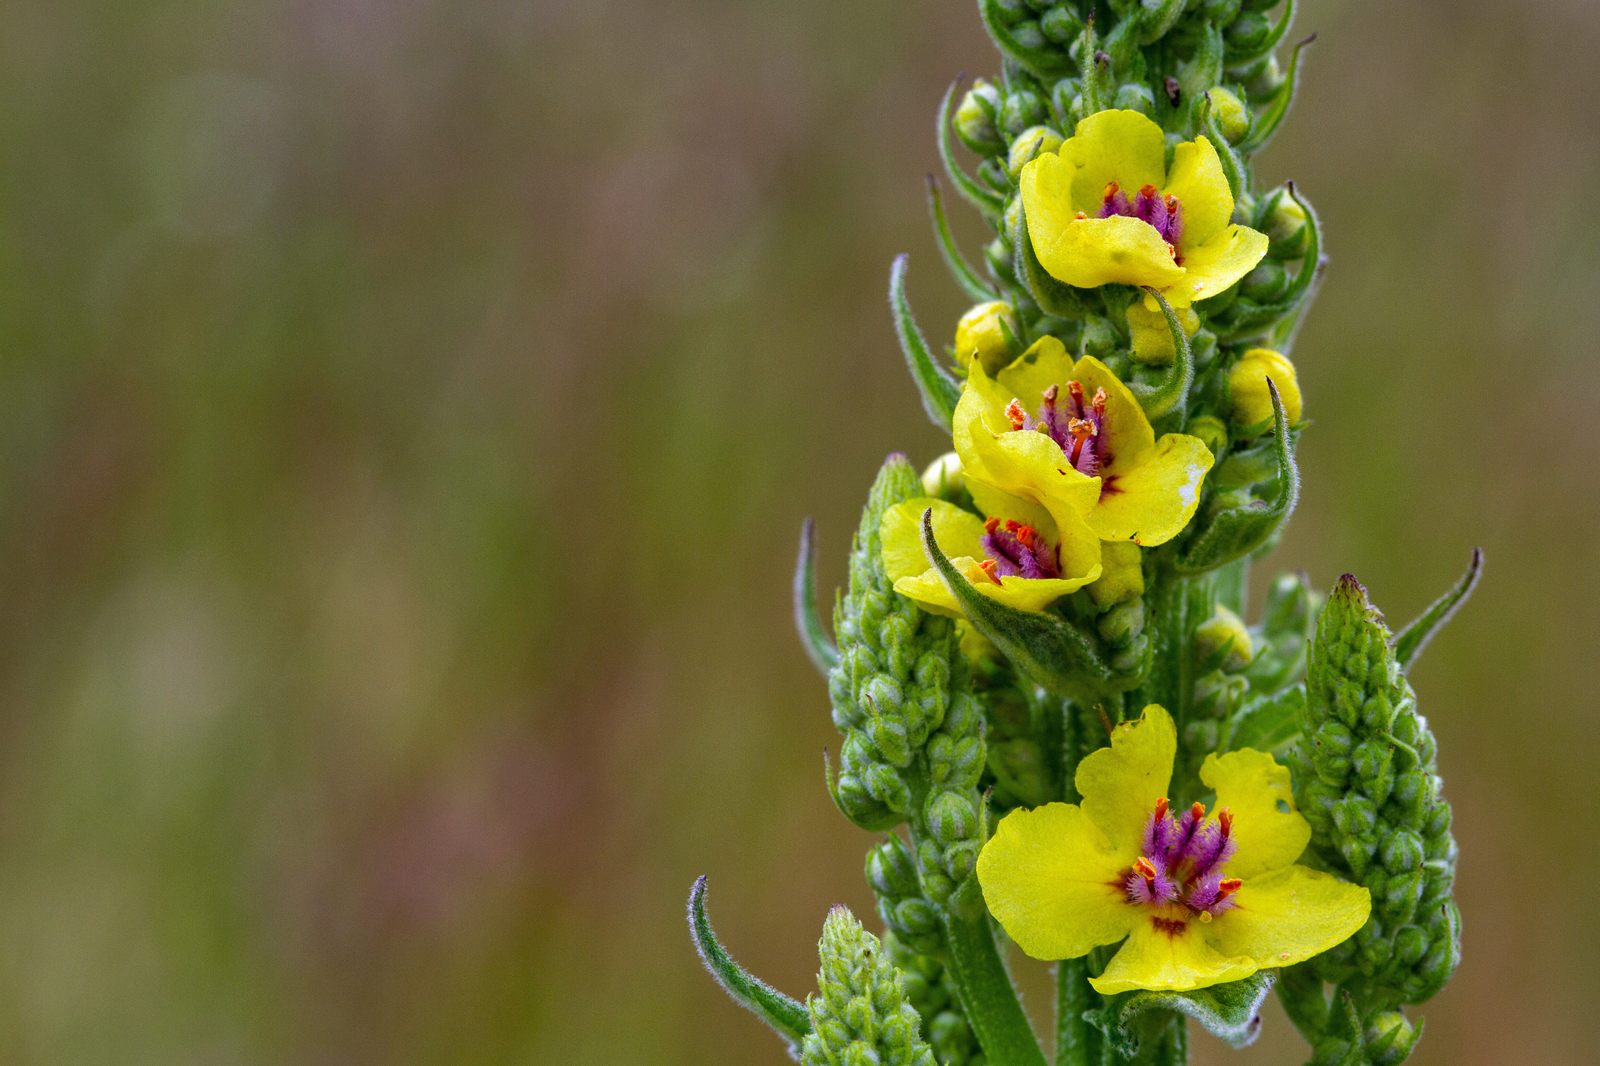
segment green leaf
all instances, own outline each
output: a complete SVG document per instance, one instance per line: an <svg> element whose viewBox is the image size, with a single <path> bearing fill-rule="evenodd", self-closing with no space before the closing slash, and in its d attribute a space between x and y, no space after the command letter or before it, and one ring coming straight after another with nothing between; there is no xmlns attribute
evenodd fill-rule
<svg viewBox="0 0 1600 1066"><path fill-rule="evenodd" d="M990 1066L1045 1066L1045 1059L998 951L987 913L981 913L971 920L947 912L943 914L948 952L948 970L955 982L960 1003L977 1037Z"/></svg>
<svg viewBox="0 0 1600 1066"><path fill-rule="evenodd" d="M951 432L954 410L960 398L961 388L950 374L936 363L917 325L907 298L904 285L908 256L903 254L896 258L891 269L890 302L896 329L909 369L921 395L924 409L934 424L946 432Z"/></svg>
<svg viewBox="0 0 1600 1066"><path fill-rule="evenodd" d="M1275 385L1267 379L1274 410L1274 450L1278 471L1276 481L1279 488L1273 500L1253 500L1247 505L1219 512L1184 550L1175 567L1180 574L1199 574L1248 555L1263 546L1290 516L1298 500L1299 480L1281 399Z"/></svg>
<svg viewBox="0 0 1600 1066"><path fill-rule="evenodd" d="M964 74L958 76L947 89L939 108L937 117L936 140L937 149L948 176L959 192L991 222L998 219L1004 207L1003 198L982 186L956 163L951 147L949 129L949 109L952 97L964 78Z"/></svg>
<svg viewBox="0 0 1600 1066"><path fill-rule="evenodd" d="M1236 1049L1246 1047L1258 1037L1261 1028L1260 1007L1273 987L1276 971L1263 970L1243 980L1187 992L1135 992L1118 1009L1118 1022L1125 1039L1132 1039L1135 1023L1146 1012L1164 1010L1175 1011L1194 1019L1206 1030Z"/></svg>
<svg viewBox="0 0 1600 1066"><path fill-rule="evenodd" d="M1273 696L1260 697L1245 704L1234 717L1228 744L1229 751L1248 748L1263 752L1272 752L1295 738L1300 733L1300 720L1305 698L1303 686L1297 686Z"/></svg>
<svg viewBox="0 0 1600 1066"><path fill-rule="evenodd" d="M945 215L939 183L930 173L926 178L930 213L934 224L936 239L945 262L952 276L969 297L977 301L991 301L996 299L996 293L965 260L956 245Z"/></svg>
<svg viewBox="0 0 1600 1066"><path fill-rule="evenodd" d="M1242 165L1238 156L1218 125L1208 90L1201 105L1202 118L1201 123L1203 130L1212 142L1235 202L1239 200L1245 190L1245 183Z"/></svg>
<svg viewBox="0 0 1600 1066"><path fill-rule="evenodd" d="M1316 40L1317 35L1313 33L1295 45L1284 81L1277 89L1265 111L1258 115L1250 131L1236 148L1242 154L1252 154L1260 150L1270 141L1290 109L1297 90L1300 70L1300 59L1302 51Z"/></svg>
<svg viewBox="0 0 1600 1066"><path fill-rule="evenodd" d="M811 1029L809 1016L805 1006L752 976L735 963L717 940L705 911L706 875L701 875L694 884L688 901L688 916L691 934L698 952L707 969L731 998L754 1013L782 1037L788 1045L791 1056L799 1061L801 1042Z"/></svg>
<svg viewBox="0 0 1600 1066"><path fill-rule="evenodd" d="M838 650L829 638L817 612L815 582L814 520L808 516L802 526L799 553L792 585L794 618L801 642L811 661L824 676L838 663Z"/></svg>
<svg viewBox="0 0 1600 1066"><path fill-rule="evenodd" d="M1165 296L1158 290L1147 287L1143 290L1157 300L1166 319L1175 349L1174 361L1161 382L1154 385L1141 385L1135 382L1130 387L1149 420L1153 422L1173 411L1179 411L1186 405L1194 377L1194 364L1189 339Z"/></svg>
<svg viewBox="0 0 1600 1066"><path fill-rule="evenodd" d="M1004 653L1029 678L1049 690L1090 706L1106 699L1108 695L1137 683L1137 675L1120 676L1101 658L1096 641L1056 614L1019 610L981 595L957 570L934 541L930 507L923 515L923 543L927 556L961 606L969 622Z"/></svg>
<svg viewBox="0 0 1600 1066"><path fill-rule="evenodd" d="M1397 661L1402 670L1406 670L1436 634L1453 616L1474 590L1481 576L1483 557L1482 549L1474 548L1471 562L1467 571L1450 589L1417 618L1395 635L1391 641Z"/></svg>

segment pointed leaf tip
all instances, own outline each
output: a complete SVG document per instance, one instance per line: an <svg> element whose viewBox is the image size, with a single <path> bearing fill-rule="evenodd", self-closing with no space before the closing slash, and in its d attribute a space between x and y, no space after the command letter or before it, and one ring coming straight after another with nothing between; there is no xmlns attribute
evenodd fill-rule
<svg viewBox="0 0 1600 1066"><path fill-rule="evenodd" d="M954 411L961 395L961 388L950 374L937 364L915 320L905 292L905 277L909 256L902 254L895 259L891 269L890 302L897 334L909 369L920 393L925 411L936 426L946 432L951 432Z"/></svg>
<svg viewBox="0 0 1600 1066"><path fill-rule="evenodd" d="M838 650L828 636L816 609L815 568L815 522L808 516L802 526L799 551L792 587L794 618L801 642L811 660L818 670L826 676L838 662Z"/></svg>
<svg viewBox="0 0 1600 1066"><path fill-rule="evenodd" d="M705 910L707 875L701 875L694 883L688 900L688 917L692 939L706 968L731 998L754 1013L784 1039L793 1058L799 1059L801 1042L810 1030L809 1015L804 1005L776 990L748 973L732 960L715 936Z"/></svg>
<svg viewBox="0 0 1600 1066"><path fill-rule="evenodd" d="M1406 670L1433 638L1454 615L1472 594L1481 576L1483 561L1483 552L1475 547L1467 570L1450 589L1414 620L1393 637L1391 642L1398 663L1402 670Z"/></svg>

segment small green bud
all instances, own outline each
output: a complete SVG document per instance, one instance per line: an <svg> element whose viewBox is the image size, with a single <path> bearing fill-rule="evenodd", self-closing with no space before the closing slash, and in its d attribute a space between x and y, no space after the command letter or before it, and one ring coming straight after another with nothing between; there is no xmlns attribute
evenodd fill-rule
<svg viewBox="0 0 1600 1066"><path fill-rule="evenodd" d="M885 841L869 851L865 866L866 878L877 894L894 899L912 896L918 891L917 875L913 858L908 848L898 835L890 834Z"/></svg>
<svg viewBox="0 0 1600 1066"><path fill-rule="evenodd" d="M1254 657L1255 652L1248 630L1237 614L1225 607L1218 605L1214 616L1198 626L1195 635L1196 650L1203 661L1211 659L1226 649L1226 656L1222 663L1222 669L1231 672L1238 672L1247 667Z"/></svg>
<svg viewBox="0 0 1600 1066"><path fill-rule="evenodd" d="M1217 87L1208 91L1212 113L1219 129L1230 144L1238 144L1249 131L1253 114L1239 97L1226 88Z"/></svg>
<svg viewBox="0 0 1600 1066"><path fill-rule="evenodd" d="M1133 82L1120 85L1114 98L1113 107L1117 109L1135 111L1150 116L1154 114L1155 108L1154 94L1148 85Z"/></svg>
<svg viewBox="0 0 1600 1066"><path fill-rule="evenodd" d="M863 777L868 792L875 799L897 813L908 813L911 807L912 799L910 788L903 778L891 767L881 762L869 767Z"/></svg>
<svg viewBox="0 0 1600 1066"><path fill-rule="evenodd" d="M953 117L952 126L958 137L968 148L980 155L995 154L1004 149L1005 142L996 121L1002 104L1000 92L985 79L979 78L964 96Z"/></svg>
<svg viewBox="0 0 1600 1066"><path fill-rule="evenodd" d="M1240 0L1203 0L1200 9L1204 18L1219 26L1225 26L1229 24L1236 18L1241 7ZM1276 4L1279 0L1272 0Z"/></svg>
<svg viewBox="0 0 1600 1066"><path fill-rule="evenodd" d="M1362 795L1350 795L1335 805L1333 813L1334 821L1341 833L1353 837L1368 837L1376 826L1376 811L1371 801ZM1369 844L1367 854L1372 849Z"/></svg>
<svg viewBox="0 0 1600 1066"><path fill-rule="evenodd" d="M1064 4L1059 4L1046 10L1039 20L1040 32L1049 40L1059 45L1068 44L1082 32L1084 24L1076 12L1070 7Z"/></svg>
<svg viewBox="0 0 1600 1066"><path fill-rule="evenodd" d="M947 847L977 836L977 809L972 799L964 793L955 791L942 791L930 797L926 807L925 814L928 830L941 845Z"/></svg>
<svg viewBox="0 0 1600 1066"><path fill-rule="evenodd" d="M1110 645L1119 647L1128 643L1143 630L1145 619L1143 599L1136 598L1121 602L1102 615L1097 624L1097 633Z"/></svg>
<svg viewBox="0 0 1600 1066"><path fill-rule="evenodd" d="M1014 356L1020 353L1019 340L1020 332L1013 307L1005 301L987 301L975 305L961 316L955 332L954 358L958 365L966 368L976 358L991 376L1011 362ZM1025 144L1025 139L1018 139L1017 145Z"/></svg>
<svg viewBox="0 0 1600 1066"><path fill-rule="evenodd" d="M1243 280L1240 287L1240 296L1260 304L1271 304L1280 300L1288 289L1289 283L1289 274L1281 263L1269 258L1261 261Z"/></svg>
<svg viewBox="0 0 1600 1066"><path fill-rule="evenodd" d="M1015 89L1007 95L1000 111L999 122L1003 131L1010 137L1018 137L1030 127L1042 124L1047 119L1049 112L1045 103L1032 89Z"/></svg>
<svg viewBox="0 0 1600 1066"><path fill-rule="evenodd" d="M1253 104L1264 102L1278 90L1285 78L1275 55L1269 55L1259 73L1245 81L1247 96Z"/></svg>
<svg viewBox="0 0 1600 1066"><path fill-rule="evenodd" d="M1227 29L1224 34L1225 40L1230 48L1241 53L1253 54L1264 44L1272 30L1272 25L1267 16L1259 12L1243 12Z"/></svg>
<svg viewBox="0 0 1600 1066"><path fill-rule="evenodd" d="M984 255L989 268L994 275L1014 285L1016 281L1012 260L1012 249L1005 236L1001 235L996 237L985 246Z"/></svg>
<svg viewBox="0 0 1600 1066"><path fill-rule="evenodd" d="M1214 457L1220 457L1224 447L1230 439L1230 432L1226 424L1219 419L1208 415L1202 415L1189 420L1184 432L1201 440L1211 451Z"/></svg>
<svg viewBox="0 0 1600 1066"><path fill-rule="evenodd" d="M1032 126L1016 137L1010 148L1007 164L1007 172L1013 181L1019 181L1023 167L1037 156L1057 151L1063 143L1063 137L1048 126Z"/></svg>
<svg viewBox="0 0 1600 1066"><path fill-rule="evenodd" d="M1280 261L1294 260L1304 255L1309 235L1306 212L1296 200L1282 187L1267 195L1271 206L1263 225L1270 242L1268 255L1273 259Z"/></svg>
<svg viewBox="0 0 1600 1066"><path fill-rule="evenodd" d="M1374 1066L1397 1066L1409 1057L1420 1032L1412 1026L1402 1014L1393 1011L1377 1014L1368 1024L1365 1036L1367 1061Z"/></svg>

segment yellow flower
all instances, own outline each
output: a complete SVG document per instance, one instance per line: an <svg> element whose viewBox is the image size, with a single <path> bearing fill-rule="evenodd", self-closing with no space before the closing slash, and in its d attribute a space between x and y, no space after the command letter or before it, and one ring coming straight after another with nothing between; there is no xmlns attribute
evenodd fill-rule
<svg viewBox="0 0 1600 1066"><path fill-rule="evenodd" d="M989 301L974 305L958 321L955 335L954 358L959 365L965 367L975 359L991 370L1009 363L1015 351L1011 346L1018 332L1012 306L1004 301Z"/></svg>
<svg viewBox="0 0 1600 1066"><path fill-rule="evenodd" d="M1099 542L1080 516L1067 525L1065 535L1047 512L1022 500L1012 499L979 485L973 497L989 516L987 520L946 501L925 497L904 502L885 511L880 528L884 565L896 590L918 602L925 610L962 618L962 609L926 556L921 539L922 515L932 507L935 543L981 594L1017 609L1040 611L1057 599L1099 578L1101 571Z"/></svg>
<svg viewBox="0 0 1600 1066"><path fill-rule="evenodd" d="M1302 397L1293 364L1281 354L1270 349L1256 348L1246 352L1229 373L1229 384L1233 422L1244 428L1264 428L1272 422L1274 415L1267 382L1269 377L1277 389L1284 408L1287 424L1293 426L1299 422L1302 414Z"/></svg>
<svg viewBox="0 0 1600 1066"><path fill-rule="evenodd" d="M1059 340L1047 335L992 380L978 363L973 363L953 420L954 439L968 486L980 483L1039 504L1061 525L1073 514L1085 514L1089 525L1102 540L1130 540L1147 548L1165 543L1183 529L1197 508L1201 484L1215 457L1201 440L1184 434L1167 434L1157 440L1141 406L1131 392L1103 363L1089 356L1074 363Z"/></svg>
<svg viewBox="0 0 1600 1066"><path fill-rule="evenodd" d="M1179 819L1169 813L1166 796L1176 749L1175 727L1166 710L1151 704L1140 721L1117 726L1110 746L1084 757L1075 776L1082 805L1056 803L1007 815L978 858L977 871L988 907L1013 939L1031 956L1048 960L1077 958L1102 945L1126 941L1092 985L1106 995L1137 989L1184 991L1242 979L1261 969L1292 965L1337 945L1364 924L1372 907L1368 890L1294 863L1310 840L1310 827L1294 807L1288 771L1266 754L1248 749L1206 757L1200 779L1217 793L1211 812L1198 803Z"/></svg>
<svg viewBox="0 0 1600 1066"><path fill-rule="evenodd" d="M1087 116L1058 152L1041 154L1022 170L1021 193L1033 246L1040 263L1054 278L1085 289L1115 282L1161 289L1174 308L1221 293L1249 272L1264 255L1270 242L1264 234L1230 222L1235 204L1215 148L1202 136L1176 146L1170 171L1165 165L1165 137L1159 125L1137 111L1109 110Z"/></svg>

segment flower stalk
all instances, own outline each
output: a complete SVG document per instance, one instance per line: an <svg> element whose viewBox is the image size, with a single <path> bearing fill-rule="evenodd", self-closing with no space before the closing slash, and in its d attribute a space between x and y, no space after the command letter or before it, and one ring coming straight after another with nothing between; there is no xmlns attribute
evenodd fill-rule
<svg viewBox="0 0 1600 1066"><path fill-rule="evenodd" d="M1308 406L1292 359L1295 336L1325 271L1318 215L1294 183L1258 190L1251 160L1286 119L1308 37L1278 62L1295 17L1295 0L979 0L981 18L1003 58L997 79L953 82L938 107L936 144L949 181L994 232L979 260L957 248L936 179L926 186L935 242L954 281L976 304L951 327L943 360L906 300L906 256L891 267L890 313L924 411L951 443L921 478L903 456L890 456L870 490L829 637L816 611L813 528L806 523L794 583L796 621L807 653L825 676L841 743L826 780L836 806L854 824L876 835L865 869L885 931L881 944L839 908L825 922L819 988L802 1018L798 1003L737 970L719 946L705 956L720 980L814 1063L1043 1066L1047 1056L1005 966L1005 942L1056 966L1052 1060L1059 1066L1187 1062L1187 1018L1236 1048L1256 1039L1263 1000L1275 989L1318 1064L1392 1066L1408 1057L1423 1028L1404 1013L1442 989L1460 957L1460 920L1452 899L1457 851L1429 732L1403 671L1471 592L1482 564L1396 637L1349 576L1325 599L1294 573L1276 578L1253 624L1246 596L1251 563L1275 546L1299 499L1298 443Z"/></svg>

